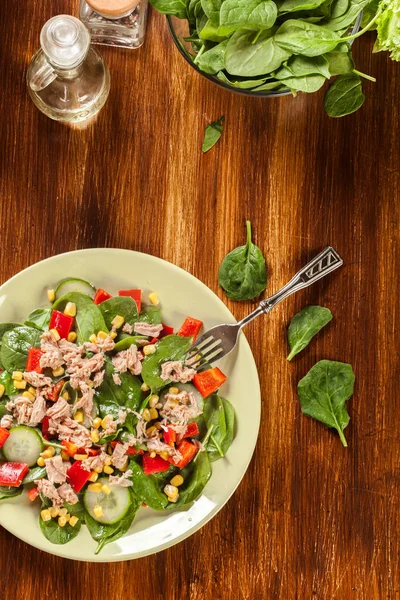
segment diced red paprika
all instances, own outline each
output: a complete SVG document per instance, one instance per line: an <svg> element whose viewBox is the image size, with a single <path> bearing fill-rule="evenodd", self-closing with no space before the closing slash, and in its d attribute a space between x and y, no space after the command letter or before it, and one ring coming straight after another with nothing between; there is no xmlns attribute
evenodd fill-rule
<svg viewBox="0 0 400 600"><path fill-rule="evenodd" d="M18 487L21 485L22 481L28 472L29 468L27 464L15 462L7 462L0 465L0 486L9 487Z"/></svg>
<svg viewBox="0 0 400 600"><path fill-rule="evenodd" d="M41 356L45 353L38 348L33 347L29 349L28 354L26 366L26 371L30 372L32 371L36 372L40 374L43 372L43 368L40 366L40 362Z"/></svg>
<svg viewBox="0 0 400 600"><path fill-rule="evenodd" d="M180 461L176 461L172 458L169 459L169 462L174 465L181 469L182 469L194 458L198 451L198 446L184 439L178 444L177 449L182 456L182 458Z"/></svg>
<svg viewBox="0 0 400 600"><path fill-rule="evenodd" d="M66 440L62 440L61 444L63 447L64 452L69 456L72 457L76 454L78 453L78 446L75 444L71 442Z"/></svg>
<svg viewBox="0 0 400 600"><path fill-rule="evenodd" d="M169 445L172 445L176 440L176 434L175 430L170 427L168 427L166 431L165 429L163 433L164 442Z"/></svg>
<svg viewBox="0 0 400 600"><path fill-rule="evenodd" d="M45 440L48 440L55 436L49 435L49 426L50 418L47 416L45 416L42 422L42 435Z"/></svg>
<svg viewBox="0 0 400 600"><path fill-rule="evenodd" d="M213 368L196 374L193 379L193 383L198 390L204 398L210 395L220 388L227 378L217 366Z"/></svg>
<svg viewBox="0 0 400 600"><path fill-rule="evenodd" d="M174 328L163 324L163 328L160 333L158 339L161 339L166 336L171 335L174 333Z"/></svg>
<svg viewBox="0 0 400 600"><path fill-rule="evenodd" d="M140 313L141 311L141 302L142 290L140 289L131 289L129 290L119 290L118 292L118 296L124 296L131 297L136 303L138 312Z"/></svg>
<svg viewBox="0 0 400 600"><path fill-rule="evenodd" d="M126 454L127 455L139 455L144 454L144 450L142 449L137 449L131 446L127 449ZM114 449L117 445L118 444L122 443L118 441L111 441L110 444Z"/></svg>
<svg viewBox="0 0 400 600"><path fill-rule="evenodd" d="M59 334L61 338L67 338L71 330L74 323L74 318L67 315L57 310L52 310L49 326L49 329L56 329Z"/></svg>
<svg viewBox="0 0 400 600"><path fill-rule="evenodd" d="M159 338L155 337L150 341L150 344L154 344L158 342L159 340Z"/></svg>
<svg viewBox="0 0 400 600"><path fill-rule="evenodd" d="M87 482L91 475L90 471L85 469L81 466L80 461L76 461L67 471L67 478L70 484L75 492L79 493Z"/></svg>
<svg viewBox="0 0 400 600"><path fill-rule="evenodd" d="M97 456L100 454L100 449L88 448L89 449L82 448L78 448L77 452L74 454L86 454L90 457Z"/></svg>
<svg viewBox="0 0 400 600"><path fill-rule="evenodd" d="M0 448L2 447L8 438L10 434L8 430L4 428L0 428Z"/></svg>
<svg viewBox="0 0 400 600"><path fill-rule="evenodd" d="M202 326L203 326L203 322L199 320L189 317L187 317L183 323L177 335L184 337L192 337L194 342L195 341L199 333Z"/></svg>
<svg viewBox="0 0 400 600"><path fill-rule="evenodd" d="M157 455L154 458L150 457L150 454L146 452L143 456L143 470L146 475L167 471L170 467L170 463L162 458L161 456Z"/></svg>
<svg viewBox="0 0 400 600"><path fill-rule="evenodd" d="M193 437L199 434L199 430L198 426L196 422L191 422L193 423L189 423L185 432L183 436L183 439Z"/></svg>
<svg viewBox="0 0 400 600"><path fill-rule="evenodd" d="M32 503L39 495L39 491L37 487L35 487L30 490L29 489L28 496L29 499Z"/></svg>
<svg viewBox="0 0 400 600"><path fill-rule="evenodd" d="M101 288L99 288L96 292L94 299L94 303L97 305L113 297L103 289Z"/></svg>
<svg viewBox="0 0 400 600"><path fill-rule="evenodd" d="M52 387L51 391L48 392L46 397L50 400L54 402L56 402L58 399L62 389L65 383L65 380L61 380L55 384L54 387Z"/></svg>

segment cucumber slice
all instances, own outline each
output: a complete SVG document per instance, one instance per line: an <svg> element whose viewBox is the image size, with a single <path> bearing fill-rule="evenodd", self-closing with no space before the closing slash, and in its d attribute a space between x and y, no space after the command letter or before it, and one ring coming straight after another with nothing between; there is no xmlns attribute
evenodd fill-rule
<svg viewBox="0 0 400 600"><path fill-rule="evenodd" d="M7 461L25 463L30 467L35 466L40 455L43 450L43 445L42 440L39 434L35 429L25 426L16 426L10 430L10 435L2 447L3 453Z"/></svg>
<svg viewBox="0 0 400 600"><path fill-rule="evenodd" d="M128 511L131 505L131 495L128 488L119 487L110 485L111 493L108 495L102 492L92 492L87 489L84 494L83 502L86 509L90 516L98 522L104 524L111 525L118 522L124 518ZM101 506L104 514L102 517L97 517L94 512L95 506ZM98 478L97 482L103 485L110 483L108 478Z"/></svg>
<svg viewBox="0 0 400 600"><path fill-rule="evenodd" d="M96 292L96 288L90 283L82 279L76 278L66 278L60 282L57 286L55 290L55 300L59 297L67 294L73 292L79 292L88 295L93 298Z"/></svg>

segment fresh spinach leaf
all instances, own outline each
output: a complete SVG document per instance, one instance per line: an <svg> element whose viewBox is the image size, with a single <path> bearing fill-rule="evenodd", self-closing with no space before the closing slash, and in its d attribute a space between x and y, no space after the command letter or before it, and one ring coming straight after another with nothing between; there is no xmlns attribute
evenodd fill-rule
<svg viewBox="0 0 400 600"><path fill-rule="evenodd" d="M31 327L35 327L43 331L48 328L49 323L52 310L53 309L47 308L48 309L40 308L33 311L28 317L24 324Z"/></svg>
<svg viewBox="0 0 400 600"><path fill-rule="evenodd" d="M224 0L221 7L218 32L223 35L228 35L239 29L246 29L259 31L265 29L270 29L275 23L277 16L277 5L271 0Z"/></svg>
<svg viewBox="0 0 400 600"><path fill-rule="evenodd" d="M169 501L162 489L167 481L164 482L163 478L152 475L145 475L142 468L137 460L131 460L129 464L129 469L132 470L132 474L131 479L133 483L133 488L136 495L140 501L145 503L151 508L155 510L164 510L167 506Z"/></svg>
<svg viewBox="0 0 400 600"><path fill-rule="evenodd" d="M241 89L248 89L255 88L263 84L268 80L265 78L253 79L237 80L233 80L228 78L224 71L217 72L217 78L231 87L235 87Z"/></svg>
<svg viewBox="0 0 400 600"><path fill-rule="evenodd" d="M197 457L195 461L193 461L186 467L180 471L180 473L184 479L184 483L179 488L179 496L176 503L168 503L166 507L168 509L175 509L189 504L198 498L201 494L211 476L211 466L208 452L201 452Z"/></svg>
<svg viewBox="0 0 400 600"><path fill-rule="evenodd" d="M40 528L45 537L53 544L62 545L68 543L79 534L82 524L85 520L85 511L79 502L73 505L64 502L64 506L72 516L77 516L79 520L73 528L68 522L63 528L58 525L58 520L52 519L49 521L44 521L39 514L39 520ZM48 507L43 504L42 509Z"/></svg>
<svg viewBox="0 0 400 600"><path fill-rule="evenodd" d="M279 14L301 11L308 11L313 10L317 8L322 4L323 4L325 0L285 0L279 4Z"/></svg>
<svg viewBox="0 0 400 600"><path fill-rule="evenodd" d="M294 54L300 54L309 57L314 57L331 51L336 47L340 40L340 36L334 31L322 26L300 20L289 19L282 24L274 36L275 43L285 50Z"/></svg>
<svg viewBox="0 0 400 600"><path fill-rule="evenodd" d="M214 46L200 55L196 62L197 66L203 71L210 74L215 74L224 68L224 57L226 48L228 41L226 40Z"/></svg>
<svg viewBox="0 0 400 600"><path fill-rule="evenodd" d="M267 281L267 274L265 260L261 251L257 246L253 244L251 237L251 226L250 221L246 221L247 233L247 242L245 246L240 246L229 253L224 259L219 270L218 279L221 286L225 291L228 297L234 300L249 300L259 296L266 287Z"/></svg>
<svg viewBox="0 0 400 600"><path fill-rule="evenodd" d="M160 340L157 344L155 353L145 357L142 370L142 379L150 388L154 392L159 391L169 383L165 381L160 377L162 363L169 361L179 360L183 358L190 347L192 343L192 338L184 337L176 335L168 335Z"/></svg>
<svg viewBox="0 0 400 600"><path fill-rule="evenodd" d="M0 375L0 384L2 384L3 385L5 389L4 394L7 396L13 396L18 394L18 390L14 387L13 380L11 374L7 371L3 371Z"/></svg>
<svg viewBox="0 0 400 600"><path fill-rule="evenodd" d="M269 90L278 91L286 89L284 83L285 82L277 81L272 81L267 83L266 83L258 87L254 88L254 92L255 91L259 92Z"/></svg>
<svg viewBox="0 0 400 600"><path fill-rule="evenodd" d="M343 432L350 420L346 407L346 402L353 394L355 377L350 364L325 360L320 360L298 384L298 391L302 412L306 415L318 420L327 426L336 429L344 446L348 446Z"/></svg>
<svg viewBox="0 0 400 600"><path fill-rule="evenodd" d="M205 153L209 151L219 140L222 134L223 128L223 122L225 118L223 115L222 117L216 121L206 126L204 138L202 146L202 152Z"/></svg>
<svg viewBox="0 0 400 600"><path fill-rule="evenodd" d="M359 109L364 102L365 97L362 91L362 86L360 77L355 74L350 74L346 75L340 75L329 88L326 93L324 103L325 110L330 117L340 117L351 114Z"/></svg>
<svg viewBox="0 0 400 600"><path fill-rule="evenodd" d="M53 309L57 310L64 309L67 303L72 301L76 306L77 310L75 322L76 322L76 330L79 342L82 343L89 340L91 335L100 331L107 331L107 327L100 309L94 302L88 295L78 292L71 292L59 298L53 305Z"/></svg>
<svg viewBox="0 0 400 600"><path fill-rule="evenodd" d="M342 31L352 25L362 10L369 4L371 0L350 0L348 8L342 15L335 17L333 13L333 18L326 25L326 27L334 31Z"/></svg>
<svg viewBox="0 0 400 600"><path fill-rule="evenodd" d="M24 326L20 326L6 332L2 338L1 351L0 349L1 362L6 370L10 372L17 370L23 371L25 368L28 354L30 347L39 347L41 332L35 328Z"/></svg>
<svg viewBox="0 0 400 600"><path fill-rule="evenodd" d="M214 394L205 400L204 404L203 417L208 430L213 424L214 426L210 438L206 447L211 462L216 461L224 456L232 443L234 437L235 415L233 407L229 401Z"/></svg>
<svg viewBox="0 0 400 600"><path fill-rule="evenodd" d="M221 7L223 0L201 0L201 5L204 12L213 25L218 26L219 24L219 15Z"/></svg>
<svg viewBox="0 0 400 600"><path fill-rule="evenodd" d="M256 40L253 32L243 32L238 29L229 40L226 48L225 57L225 67L228 73L232 75L249 77L265 75L278 69L284 61L288 59L292 53L276 43L275 36L271 35L271 30L262 31Z"/></svg>
<svg viewBox="0 0 400 600"><path fill-rule="evenodd" d="M161 324L162 321L161 316L161 309L156 306L145 306L142 310L137 320L137 321L152 324L152 325Z"/></svg>
<svg viewBox="0 0 400 600"><path fill-rule="evenodd" d="M293 317L288 329L288 340L290 352L287 358L289 361L309 344L311 340L326 324L330 322L332 318L332 314L330 310L321 306L307 306Z"/></svg>
<svg viewBox="0 0 400 600"><path fill-rule="evenodd" d="M142 382L140 378L128 372L119 374L121 381L121 385L115 384L112 376L115 372L114 368L110 360L106 358L105 365L105 374L102 384L95 390L95 398L100 415L103 419L108 413L117 419L120 408L128 408L137 412L143 399L143 393L141 389ZM133 415L129 413L123 426L133 433Z"/></svg>
<svg viewBox="0 0 400 600"><path fill-rule="evenodd" d="M320 75L325 78L329 78L330 74L328 60L323 56L312 57L296 56L291 58L288 62L277 71L274 76L279 80L302 77L313 75Z"/></svg>
<svg viewBox="0 0 400 600"><path fill-rule="evenodd" d="M112 325L112 320L118 315L122 316L126 323L133 325L138 319L139 315L136 303L131 297L120 296L122 297L114 297L103 302L99 306L108 329L111 329Z"/></svg>
<svg viewBox="0 0 400 600"><path fill-rule="evenodd" d="M145 336L136 335L138 336L131 336L129 335L119 340L115 345L114 350L115 352L119 352L128 349L131 345L135 345L140 346L139 341L141 340L145 340L149 339Z"/></svg>
<svg viewBox="0 0 400 600"><path fill-rule="evenodd" d="M328 62L329 70L331 75L333 76L345 74L351 74L355 67L354 63L349 46L345 43L341 43L336 47L334 51L326 54L325 57Z"/></svg>
<svg viewBox="0 0 400 600"><path fill-rule="evenodd" d="M43 479L47 475L47 471L45 467L34 467L29 469L29 471L25 477L22 482L22 485L30 484L37 480Z"/></svg>
<svg viewBox="0 0 400 600"><path fill-rule="evenodd" d="M155 8L161 13L165 14L174 15L182 19L187 18L187 7L188 3L187 0L150 0L150 4Z"/></svg>
<svg viewBox="0 0 400 600"><path fill-rule="evenodd" d="M8 399L6 398L0 400L0 419L5 415L9 413L9 412L6 407L7 402L8 404Z"/></svg>
<svg viewBox="0 0 400 600"><path fill-rule="evenodd" d="M22 494L23 490L23 486L21 486L17 488L15 487L0 487L0 501L14 498Z"/></svg>

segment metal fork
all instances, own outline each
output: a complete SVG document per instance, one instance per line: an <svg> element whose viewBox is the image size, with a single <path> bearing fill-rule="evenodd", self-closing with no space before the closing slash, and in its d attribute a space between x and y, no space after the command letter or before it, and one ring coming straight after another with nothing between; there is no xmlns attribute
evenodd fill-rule
<svg viewBox="0 0 400 600"><path fill-rule="evenodd" d="M343 261L335 249L331 247L327 247L294 276L285 286L272 296L261 302L255 310L236 324L221 324L210 329L199 338L190 348L185 359L186 364L196 369L221 359L233 350L237 343L239 334L242 328L263 313L267 314L279 303L285 298L297 291L309 286L342 265Z"/></svg>

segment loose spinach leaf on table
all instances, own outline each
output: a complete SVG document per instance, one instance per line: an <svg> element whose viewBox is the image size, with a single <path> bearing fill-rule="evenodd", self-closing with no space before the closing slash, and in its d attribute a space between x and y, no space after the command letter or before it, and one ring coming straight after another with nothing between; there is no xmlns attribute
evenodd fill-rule
<svg viewBox="0 0 400 600"><path fill-rule="evenodd" d="M222 135L223 127L223 122L226 117L221 117L216 121L206 126L204 138L202 146L202 152L205 153L209 151L218 141Z"/></svg>
<svg viewBox="0 0 400 600"><path fill-rule="evenodd" d="M324 106L328 115L332 117L340 117L351 114L359 109L364 102L365 97L362 91L362 86L360 77L355 74L350 74L346 75L340 75L329 88L325 95Z"/></svg>
<svg viewBox="0 0 400 600"><path fill-rule="evenodd" d="M19 326L6 332L3 337L0 352L1 362L4 368L5 369L10 372L17 370L24 370L25 368L28 354L30 347L40 347L40 341L41 331L36 328L25 326Z"/></svg>
<svg viewBox="0 0 400 600"><path fill-rule="evenodd" d="M57 300L53 305L53 309L58 310L63 310L68 302L73 302L76 306L77 310L75 322L76 322L76 330L79 342L82 343L89 340L91 335L100 331L107 331L107 327L100 308L95 304L90 296L79 292L70 292Z"/></svg>
<svg viewBox="0 0 400 600"><path fill-rule="evenodd" d="M318 420L327 426L336 429L344 446L348 446L343 432L350 420L346 407L346 401L353 395L355 376L350 364L325 360L320 360L298 384L298 391L302 412L306 415Z"/></svg>
<svg viewBox="0 0 400 600"><path fill-rule="evenodd" d="M156 346L156 351L153 355L146 356L142 364L142 379L150 388L154 392L159 391L169 383L165 381L160 377L161 369L161 364L167 361L181 360L189 349L192 343L192 338L184 337L176 335L170 335L161 339Z"/></svg>
<svg viewBox="0 0 400 600"><path fill-rule="evenodd" d="M129 465L129 469L132 470L132 475L130 478L133 482L133 487L139 500L155 510L164 510L168 504L168 499L163 490L164 485L169 481L163 477L157 477L154 475L145 475L141 466L138 462L138 458L130 461Z"/></svg>
<svg viewBox="0 0 400 600"><path fill-rule="evenodd" d="M17 488L15 487L0 487L0 501L5 500L12 499L22 494L23 490L23 486L21 486Z"/></svg>
<svg viewBox="0 0 400 600"><path fill-rule="evenodd" d="M66 508L71 516L77 516L79 520L73 528L68 522L63 528L58 525L58 520L52 519L49 521L44 521L39 514L39 520L40 528L45 537L53 544L62 545L68 543L78 535L85 518L85 511L79 501L78 503L72 505L64 502L64 507ZM43 505L42 509L47 508L47 505Z"/></svg>
<svg viewBox="0 0 400 600"><path fill-rule="evenodd" d="M261 76L272 72L278 69L282 64L286 60L291 56L292 52L283 48L276 43L276 39L271 30L262 31L256 40L253 32L249 32L238 30L229 39L225 53L225 67L228 73L232 75L248 77Z"/></svg>
<svg viewBox="0 0 400 600"><path fill-rule="evenodd" d="M48 308L40 308L35 310L29 315L24 324L31 327L35 327L43 331L48 328L49 323L51 315L52 309Z"/></svg>
<svg viewBox="0 0 400 600"><path fill-rule="evenodd" d="M300 20L289 19L282 24L274 36L275 43L280 47L291 53L311 57L319 56L334 49L340 41L340 36L334 31L322 26Z"/></svg>
<svg viewBox="0 0 400 600"><path fill-rule="evenodd" d="M206 447L211 462L221 459L226 453L232 443L234 435L235 415L232 404L228 400L220 398L216 393L205 400L204 404L203 415L204 420L208 430L213 425L213 430Z"/></svg>
<svg viewBox="0 0 400 600"><path fill-rule="evenodd" d="M288 329L288 340L290 352L287 358L289 361L309 344L311 340L332 318L332 314L330 310L321 306L307 306L293 317Z"/></svg>
<svg viewBox="0 0 400 600"><path fill-rule="evenodd" d="M250 221L246 221L247 233L247 242L245 246L241 246L233 250L223 259L218 276L219 283L226 293L228 297L234 300L249 300L259 296L266 287L267 281L267 274L265 260L261 251L257 246L253 244L251 237L251 226Z"/></svg>
<svg viewBox="0 0 400 600"><path fill-rule="evenodd" d="M104 546L115 541L120 538L128 532L133 522L140 504L138 499L131 487L129 491L131 498L131 505L123 519L111 525L103 524L98 522L86 512L85 517L85 521L89 532L93 539L99 543L94 554L98 554L102 550Z"/></svg>

